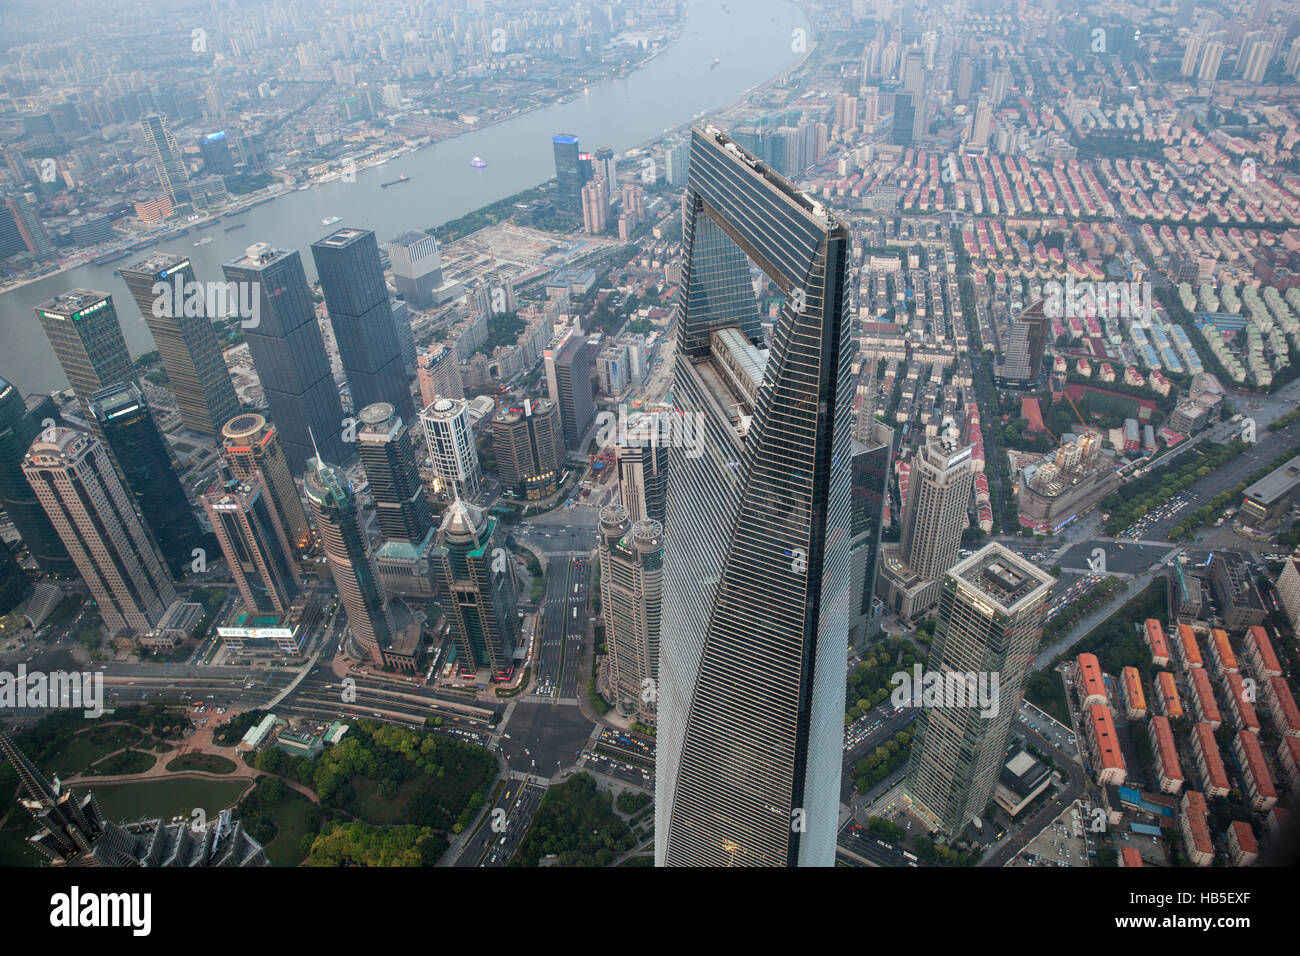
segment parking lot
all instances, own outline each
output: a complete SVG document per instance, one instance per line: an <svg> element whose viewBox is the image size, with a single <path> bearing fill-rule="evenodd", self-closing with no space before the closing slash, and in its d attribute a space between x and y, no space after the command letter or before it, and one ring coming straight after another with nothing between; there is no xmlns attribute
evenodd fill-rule
<svg viewBox="0 0 1300 956"><path fill-rule="evenodd" d="M1088 846L1084 836L1085 821L1077 805L1072 803L1063 813L1028 844L1024 850L1012 861L1011 866L1036 866L1085 867L1090 865Z"/></svg>

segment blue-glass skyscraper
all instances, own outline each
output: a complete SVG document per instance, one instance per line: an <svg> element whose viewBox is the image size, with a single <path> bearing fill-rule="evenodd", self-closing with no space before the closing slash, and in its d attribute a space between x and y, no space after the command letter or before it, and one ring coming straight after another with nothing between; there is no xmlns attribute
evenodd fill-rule
<svg viewBox="0 0 1300 956"><path fill-rule="evenodd" d="M222 266L227 280L238 285L238 301L254 303L253 315L244 319L244 332L290 472L303 473L314 454L312 435L324 456L336 462L347 458L342 440L343 419L342 408L299 253L276 249L264 242L248 247L243 255Z"/></svg>
<svg viewBox="0 0 1300 956"><path fill-rule="evenodd" d="M375 403L390 403L404 422L415 421L415 408L381 263L375 234L369 230L343 228L314 243L311 248L345 375L349 385L355 413Z"/></svg>

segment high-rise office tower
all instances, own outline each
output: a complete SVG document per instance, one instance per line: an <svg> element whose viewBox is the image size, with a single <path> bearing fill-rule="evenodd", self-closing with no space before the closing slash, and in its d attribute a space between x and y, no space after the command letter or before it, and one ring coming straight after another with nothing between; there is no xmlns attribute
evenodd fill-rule
<svg viewBox="0 0 1300 956"><path fill-rule="evenodd" d="M0 206L0 258L5 258L23 251L34 257L48 256L55 250L34 204L27 194L18 194L6 198Z"/></svg>
<svg viewBox="0 0 1300 956"><path fill-rule="evenodd" d="M185 293L198 288L193 268L188 258L165 253L157 253L122 270L121 274L153 337L185 428L216 438L222 425L241 411L239 403L203 297Z"/></svg>
<svg viewBox="0 0 1300 956"><path fill-rule="evenodd" d="M408 426L389 403L379 403L365 408L360 413L361 426L357 433L358 450L384 538L389 541L401 541L419 545L434 525L412 448Z"/></svg>
<svg viewBox="0 0 1300 956"><path fill-rule="evenodd" d="M970 142L971 146L978 148L982 148L988 145L990 133L992 128L992 109L987 100L981 98L977 106L972 122Z"/></svg>
<svg viewBox="0 0 1300 956"><path fill-rule="evenodd" d="M403 421L414 421L415 408L401 355L401 346L394 323L375 236L371 230L343 228L312 244L312 251L342 364L356 412L379 401L392 404Z"/></svg>
<svg viewBox="0 0 1300 956"><path fill-rule="evenodd" d="M613 192L617 184L615 153L610 146L600 146L593 153L593 165L594 175L605 180L608 189Z"/></svg>
<svg viewBox="0 0 1300 956"><path fill-rule="evenodd" d="M33 418L15 384L0 378L0 503L33 558L45 573L68 578L76 573L76 568L23 472L23 460L33 441L47 424Z"/></svg>
<svg viewBox="0 0 1300 956"><path fill-rule="evenodd" d="M181 578L195 558L194 549L205 549L208 543L192 510L179 477L175 461L138 387L133 383L124 383L93 393L91 400L91 413L114 456L137 507L174 577Z"/></svg>
<svg viewBox="0 0 1300 956"><path fill-rule="evenodd" d="M656 862L669 865L832 865L838 824L849 611L849 476L852 333L846 286L849 230L827 209L710 127L693 131L673 398L683 413L702 422L702 451L675 441L669 452L663 615L658 692ZM786 295L767 351L744 331L757 316L748 268L736 269L751 259Z"/></svg>
<svg viewBox="0 0 1300 956"><path fill-rule="evenodd" d="M419 232L407 232L390 241L388 247L391 268L398 294L415 307L423 309L435 304L435 291L443 286L444 280L438 243L433 236Z"/></svg>
<svg viewBox="0 0 1300 956"><path fill-rule="evenodd" d="M520 406L501 407L494 416L492 426L494 452L498 475L503 485L512 488L518 497L526 499L542 498L554 493L565 460L562 429L558 407L550 401L524 398Z"/></svg>
<svg viewBox="0 0 1300 956"><path fill-rule="evenodd" d="M963 103L969 101L974 75L974 59L969 56L961 56L958 62L956 91L956 99Z"/></svg>
<svg viewBox="0 0 1300 956"><path fill-rule="evenodd" d="M687 180L689 160L689 140L675 139L668 144L665 149L665 178L669 185L676 186L682 186L686 184Z"/></svg>
<svg viewBox="0 0 1300 956"><path fill-rule="evenodd" d="M918 142L924 134L926 126L926 105L925 101L927 68L926 63L926 51L919 49L911 49L904 54L901 72L904 92L911 96L913 108L913 124L910 142Z"/></svg>
<svg viewBox="0 0 1300 956"><path fill-rule="evenodd" d="M383 667L385 650L392 646L396 632L393 616L361 523L358 501L350 482L340 468L313 457L304 479L305 490L333 579L346 614L356 651L372 663Z"/></svg>
<svg viewBox="0 0 1300 956"><path fill-rule="evenodd" d="M296 570L296 559L275 511L265 480L259 471L246 481L225 477L199 498L210 520L226 562L247 610L254 614L285 614L301 590L301 581Z"/></svg>
<svg viewBox="0 0 1300 956"><path fill-rule="evenodd" d="M556 208L576 218L580 218L582 214L581 190L586 181L583 170L583 164L579 157L580 152L577 137L571 134L556 134L552 140L557 182Z"/></svg>
<svg viewBox="0 0 1300 956"><path fill-rule="evenodd" d="M617 477L621 503L627 510L632 524L648 519L663 524L666 518L666 509L669 439L659 418L648 414L636 414L629 417L625 435L621 436L615 450Z"/></svg>
<svg viewBox="0 0 1300 956"><path fill-rule="evenodd" d="M1044 300L1040 299L1030 305L1012 321L1005 350L995 361L994 380L999 386L1015 388L1032 388L1037 382L1041 373L1049 323L1045 311Z"/></svg>
<svg viewBox="0 0 1300 956"><path fill-rule="evenodd" d="M942 574L955 564L959 558L961 536L968 524L967 508L974 476L972 450L969 446L960 448L945 440L931 439L912 457L907 500L903 503L901 517L901 541L897 550L886 554L884 564L886 604L903 619L912 619L934 607L938 601Z"/></svg>
<svg viewBox="0 0 1300 956"><path fill-rule="evenodd" d="M585 338L577 326L569 326L543 354L549 399L559 407L566 448L576 449L594 418L594 409L591 382L592 357Z"/></svg>
<svg viewBox="0 0 1300 956"><path fill-rule="evenodd" d="M1047 602L1056 581L1051 575L999 544L989 544L948 571L943 582L940 612L927 667L948 693L936 706L923 699L909 763L905 789L922 818L949 835L957 835L970 820L981 815L989 803L1003 764L1011 725L1020 708L1024 685L1040 641Z"/></svg>
<svg viewBox="0 0 1300 956"><path fill-rule="evenodd" d="M411 322L409 305L403 300L394 298L389 300L390 313L397 336L403 372L406 381L415 373L416 361L416 350Z"/></svg>
<svg viewBox="0 0 1300 956"><path fill-rule="evenodd" d="M134 509L132 499L119 479L104 445L91 434L60 427L37 437L24 459L23 470L97 605L98 612L110 632L147 631L156 625L177 595L161 555Z"/></svg>
<svg viewBox="0 0 1300 956"><path fill-rule="evenodd" d="M493 680L509 680L513 675L520 643L515 587L511 559L499 545L497 519L459 498L447 508L437 533L433 555L457 650L458 667L464 675L487 668Z"/></svg>
<svg viewBox="0 0 1300 956"><path fill-rule="evenodd" d="M662 612L663 564L663 528L657 520L632 522L627 509L621 505L610 505L601 510L598 542L601 606L606 632L605 640L609 655L609 688L614 703L624 716L633 716L645 723L654 723Z"/></svg>
<svg viewBox="0 0 1300 956"><path fill-rule="evenodd" d="M0 615L6 615L34 593L33 585L22 569L7 542L0 540Z"/></svg>
<svg viewBox="0 0 1300 956"><path fill-rule="evenodd" d="M882 609L876 596L876 588L883 518L892 459L893 429L869 416L857 422L852 450L851 489L850 561L852 572L851 594L853 603L850 615L850 645L859 649L873 637L879 626L879 614Z"/></svg>
<svg viewBox="0 0 1300 956"><path fill-rule="evenodd" d="M189 176L185 161L164 117L158 114L151 114L142 118L140 122L146 138L154 152L155 168L164 192L170 199L174 209L189 205L192 200Z"/></svg>
<svg viewBox="0 0 1300 956"><path fill-rule="evenodd" d="M234 476L242 482L252 482L259 474L264 477L271 502L295 557L301 557L313 548L311 532L297 487L275 430L262 415L247 412L227 422L222 431L225 458Z"/></svg>
<svg viewBox="0 0 1300 956"><path fill-rule="evenodd" d="M421 419L435 476L446 494L455 498L475 499L479 493L482 474L473 432L468 413L468 403L463 400L440 398L423 410Z"/></svg>
<svg viewBox="0 0 1300 956"><path fill-rule="evenodd" d="M899 90L893 97L894 108L890 142L895 145L912 145L917 105L915 95Z"/></svg>
<svg viewBox="0 0 1300 956"><path fill-rule="evenodd" d="M20 255L28 251L16 218L12 209L6 200L0 203L0 260Z"/></svg>
<svg viewBox="0 0 1300 956"><path fill-rule="evenodd" d="M105 293L76 289L60 295L36 308L36 314L74 393L88 414L90 395L103 388L133 380L132 365L111 295Z"/></svg>
<svg viewBox="0 0 1300 956"><path fill-rule="evenodd" d="M224 129L213 133L200 136L197 141L205 172L210 175L233 176L236 171L230 144Z"/></svg>
<svg viewBox="0 0 1300 956"><path fill-rule="evenodd" d="M995 70L989 86L989 96L992 106L997 107L1001 106L1010 87L1010 68L1004 62Z"/></svg>
<svg viewBox="0 0 1300 956"><path fill-rule="evenodd" d="M417 357L417 376L419 383L422 407L426 407L440 397L463 400L465 396L454 349L440 343L433 343Z"/></svg>
<svg viewBox="0 0 1300 956"><path fill-rule="evenodd" d="M257 324L243 330L291 473L301 473L314 453L312 437L328 460L344 460L342 408L300 256L296 251L278 250L263 242L248 247L243 255L222 266L228 282L248 283L258 310Z"/></svg>

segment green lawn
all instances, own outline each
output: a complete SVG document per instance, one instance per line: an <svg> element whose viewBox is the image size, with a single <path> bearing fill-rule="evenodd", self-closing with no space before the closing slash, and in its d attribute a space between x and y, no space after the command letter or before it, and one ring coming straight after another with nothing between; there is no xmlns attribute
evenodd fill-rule
<svg viewBox="0 0 1300 956"><path fill-rule="evenodd" d="M127 747L136 746L145 743L145 734L137 727L125 724L93 727L79 734L57 754L52 758L42 762L43 771L65 777L71 776L82 772L109 754Z"/></svg>
<svg viewBox="0 0 1300 956"><path fill-rule="evenodd" d="M186 753L171 760L166 766L168 772L195 771L223 774L233 773L237 768L237 764L225 757L218 755L199 753Z"/></svg>
<svg viewBox="0 0 1300 956"><path fill-rule="evenodd" d="M268 858L274 866L297 866L307 857L299 846L307 833L315 833L319 823L319 810L312 801L278 781L271 783L275 778L263 777L259 782L258 788L244 798L235 814L251 832L257 831L264 837L269 825L274 827L275 836L263 845Z"/></svg>
<svg viewBox="0 0 1300 956"><path fill-rule="evenodd" d="M87 775L111 776L137 774L146 772L153 767L157 759L154 755L143 751L131 749L123 751L100 761L86 771Z"/></svg>

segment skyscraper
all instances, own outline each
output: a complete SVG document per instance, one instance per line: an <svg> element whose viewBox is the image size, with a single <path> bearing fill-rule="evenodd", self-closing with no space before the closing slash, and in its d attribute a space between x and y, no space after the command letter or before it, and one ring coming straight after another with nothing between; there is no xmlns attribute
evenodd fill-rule
<svg viewBox="0 0 1300 956"><path fill-rule="evenodd" d="M960 448L945 440L931 439L912 457L907 494L901 513L901 541L897 551L888 553L883 564L886 580L887 605L903 619L911 619L934 607L939 598L941 576L958 561L962 533L968 525L967 508L974 476L971 447Z"/></svg>
<svg viewBox="0 0 1300 956"><path fill-rule="evenodd" d="M103 388L133 380L132 365L111 295L105 293L76 289L55 297L35 310L39 320L73 391L83 408L88 414L90 395Z"/></svg>
<svg viewBox="0 0 1300 956"><path fill-rule="evenodd" d="M566 448L576 449L594 418L594 411L591 382L592 357L585 338L577 326L569 326L543 354L549 399L559 407Z"/></svg>
<svg viewBox="0 0 1300 956"><path fill-rule="evenodd" d="M6 615L33 594L34 589L31 582L22 569L8 543L0 539L0 615Z"/></svg>
<svg viewBox="0 0 1300 956"><path fill-rule="evenodd" d="M137 386L133 383L123 383L94 393L91 399L91 412L116 460L137 507L174 577L181 578L194 559L193 549L206 549L208 544L188 501L169 448Z"/></svg>
<svg viewBox="0 0 1300 956"><path fill-rule="evenodd" d="M422 407L426 407L440 397L455 399L464 399L465 395L457 364L455 350L441 343L433 343L417 358L417 376L419 383Z"/></svg>
<svg viewBox="0 0 1300 956"><path fill-rule="evenodd" d="M135 512L131 498L116 474L105 446L91 434L60 427L35 439L24 460L23 470L91 594L103 622L111 633L146 631L154 627L177 596L161 555Z"/></svg>
<svg viewBox="0 0 1300 956"><path fill-rule="evenodd" d="M1189 77L1195 74L1205 37L1201 34L1197 33L1188 36L1180 68L1180 76Z"/></svg>
<svg viewBox="0 0 1300 956"><path fill-rule="evenodd" d="M285 614L302 589L296 569L296 559L274 509L265 480L259 472L246 481L226 477L199 498L209 518L227 564L247 610L254 614Z"/></svg>
<svg viewBox="0 0 1300 956"><path fill-rule="evenodd" d="M27 841L56 865L110 867L270 866L262 847L245 832L242 823L233 821L229 810L223 810L216 819L200 826L193 820L166 823L160 818L119 825L106 818L93 792L79 798L74 790L64 788L57 779L51 785L5 731L0 731L0 758L9 758L25 794L17 801L29 811L42 830Z"/></svg>
<svg viewBox="0 0 1300 956"><path fill-rule="evenodd" d="M188 258L164 253L156 253L120 272L154 339L185 428L217 438L221 426L240 412L240 406L220 347L203 296L185 294L197 288L194 270Z"/></svg>
<svg viewBox="0 0 1300 956"><path fill-rule="evenodd" d="M994 372L995 383L1002 387L1031 388L1036 384L1041 373L1049 323L1045 313L1044 300L1040 299L1030 305L1012 321L1005 350L995 363Z"/></svg>
<svg viewBox="0 0 1300 956"><path fill-rule="evenodd" d="M585 231L590 234L597 235L605 232L610 201L608 185L604 179L598 177L582 187L581 194L582 215Z"/></svg>
<svg viewBox="0 0 1300 956"><path fill-rule="evenodd" d="M971 819L981 815L991 799L1003 762L1011 724L1020 708L1024 684L1040 640L1047 601L1056 583L1052 576L999 544L989 544L948 571L943 582L940 612L927 667L932 679L945 690L942 701L923 700L909 762L906 790L920 816L949 835L957 835Z"/></svg>
<svg viewBox="0 0 1300 956"><path fill-rule="evenodd" d="M354 490L342 470L313 457L304 479L305 489L339 597L347 615L348 625L358 654L375 665L384 666L386 650L392 646L397 628L360 520L359 507Z"/></svg>
<svg viewBox="0 0 1300 956"><path fill-rule="evenodd" d="M21 242L21 248L9 245L10 251L5 251L5 240L0 237L0 259L24 250L34 258L49 255L55 250L34 204L27 194L18 194L6 198L0 209L0 235L7 235Z"/></svg>
<svg viewBox="0 0 1300 956"><path fill-rule="evenodd" d="M624 716L633 716L645 723L655 722L655 683L658 678L662 609L663 565L663 527L655 520L632 522L627 509L622 505L610 505L601 510L597 551L600 569L601 609L606 628L605 641L609 654L609 688L614 703Z"/></svg>
<svg viewBox="0 0 1300 956"><path fill-rule="evenodd" d="M263 242L248 247L243 255L222 266L228 281L248 284L258 305L258 323L243 330L290 470L300 474L314 453L312 437L329 460L339 461L345 459L342 437L342 409L300 257L296 251L278 250Z"/></svg>
<svg viewBox="0 0 1300 956"><path fill-rule="evenodd" d="M419 232L407 232L390 241L388 247L392 272L398 294L415 307L423 309L435 304L434 292L444 284L439 247L434 236Z"/></svg>
<svg viewBox="0 0 1300 956"><path fill-rule="evenodd" d="M389 541L400 541L418 545L426 538L433 525L433 521L412 449L408 426L389 403L379 403L364 408L359 415L362 425L357 434L358 449L384 538Z"/></svg>
<svg viewBox="0 0 1300 956"><path fill-rule="evenodd" d="M615 455L620 502L627 510L631 524L646 520L663 523L666 517L666 508L669 442L657 417L647 414L629 416L626 432L616 446Z"/></svg>
<svg viewBox="0 0 1300 956"><path fill-rule="evenodd" d="M689 158L689 140L682 140L678 139L670 142L665 149L665 177L670 186L684 186L687 181Z"/></svg>
<svg viewBox="0 0 1300 956"><path fill-rule="evenodd" d="M1218 75L1226 48L1225 43L1220 40L1211 40L1205 44L1204 50L1197 75L1198 80L1202 83L1213 83Z"/></svg>
<svg viewBox="0 0 1300 956"><path fill-rule="evenodd" d="M146 137L154 152L155 168L164 192L170 199L174 210L190 204L192 200L189 177L185 161L164 117L158 114L151 114L142 118L140 122Z"/></svg>
<svg viewBox="0 0 1300 956"><path fill-rule="evenodd" d="M15 385L0 377L0 503L33 558L45 573L68 578L77 572L73 563L23 472L23 460L34 439L45 426L29 413L22 396Z"/></svg>
<svg viewBox="0 0 1300 956"><path fill-rule="evenodd" d="M583 172L583 165L579 158L579 147L577 137L571 134L558 134L553 136L553 146L557 183L556 207L576 218L582 217L581 190L586 181Z"/></svg>
<svg viewBox="0 0 1300 956"><path fill-rule="evenodd" d="M852 389L847 382L853 349L846 288L848 229L826 209L712 127L693 130L673 397L685 415L702 414L703 454L673 444L669 456L658 715L656 862L669 865L832 865L838 820L849 613L849 462ZM746 261L753 260L786 294L768 351L747 331L757 316Z"/></svg>
<svg viewBox="0 0 1300 956"><path fill-rule="evenodd" d="M542 498L554 493L564 461L563 437L558 408L552 401L524 398L520 406L500 407L493 418L493 447L499 479L520 498L530 499Z"/></svg>
<svg viewBox="0 0 1300 956"><path fill-rule="evenodd" d="M439 398L421 412L421 419L434 472L443 492L452 497L474 499L478 496L482 474L473 432L468 413L468 404L463 400Z"/></svg>
<svg viewBox="0 0 1300 956"><path fill-rule="evenodd" d="M497 519L459 498L447 508L437 534L434 556L457 650L457 663L462 674L471 674L485 667L493 680L510 680L517 662L516 652L519 648L519 627L512 562L497 540Z"/></svg>
<svg viewBox="0 0 1300 956"><path fill-rule="evenodd" d="M615 154L612 148L608 146L600 146L593 152L593 167L595 176L604 179L610 192L614 191L617 183Z"/></svg>
<svg viewBox="0 0 1300 956"><path fill-rule="evenodd" d="M871 417L858 420L852 452L851 479L851 523L850 560L852 571L851 595L853 603L850 616L850 645L859 648L871 638L879 622L876 616L876 588L884 510L892 458L893 429Z"/></svg>
<svg viewBox="0 0 1300 956"><path fill-rule="evenodd" d="M312 550L312 537L300 495L274 428L259 414L245 413L227 422L222 431L224 454L234 477L244 482L252 482L260 474L265 480L269 497L295 557L300 557Z"/></svg>
<svg viewBox="0 0 1300 956"><path fill-rule="evenodd" d="M378 402L390 402L404 421L414 421L415 409L401 354L401 345L394 322L374 231L343 228L316 242L311 247L340 357L356 411Z"/></svg>

